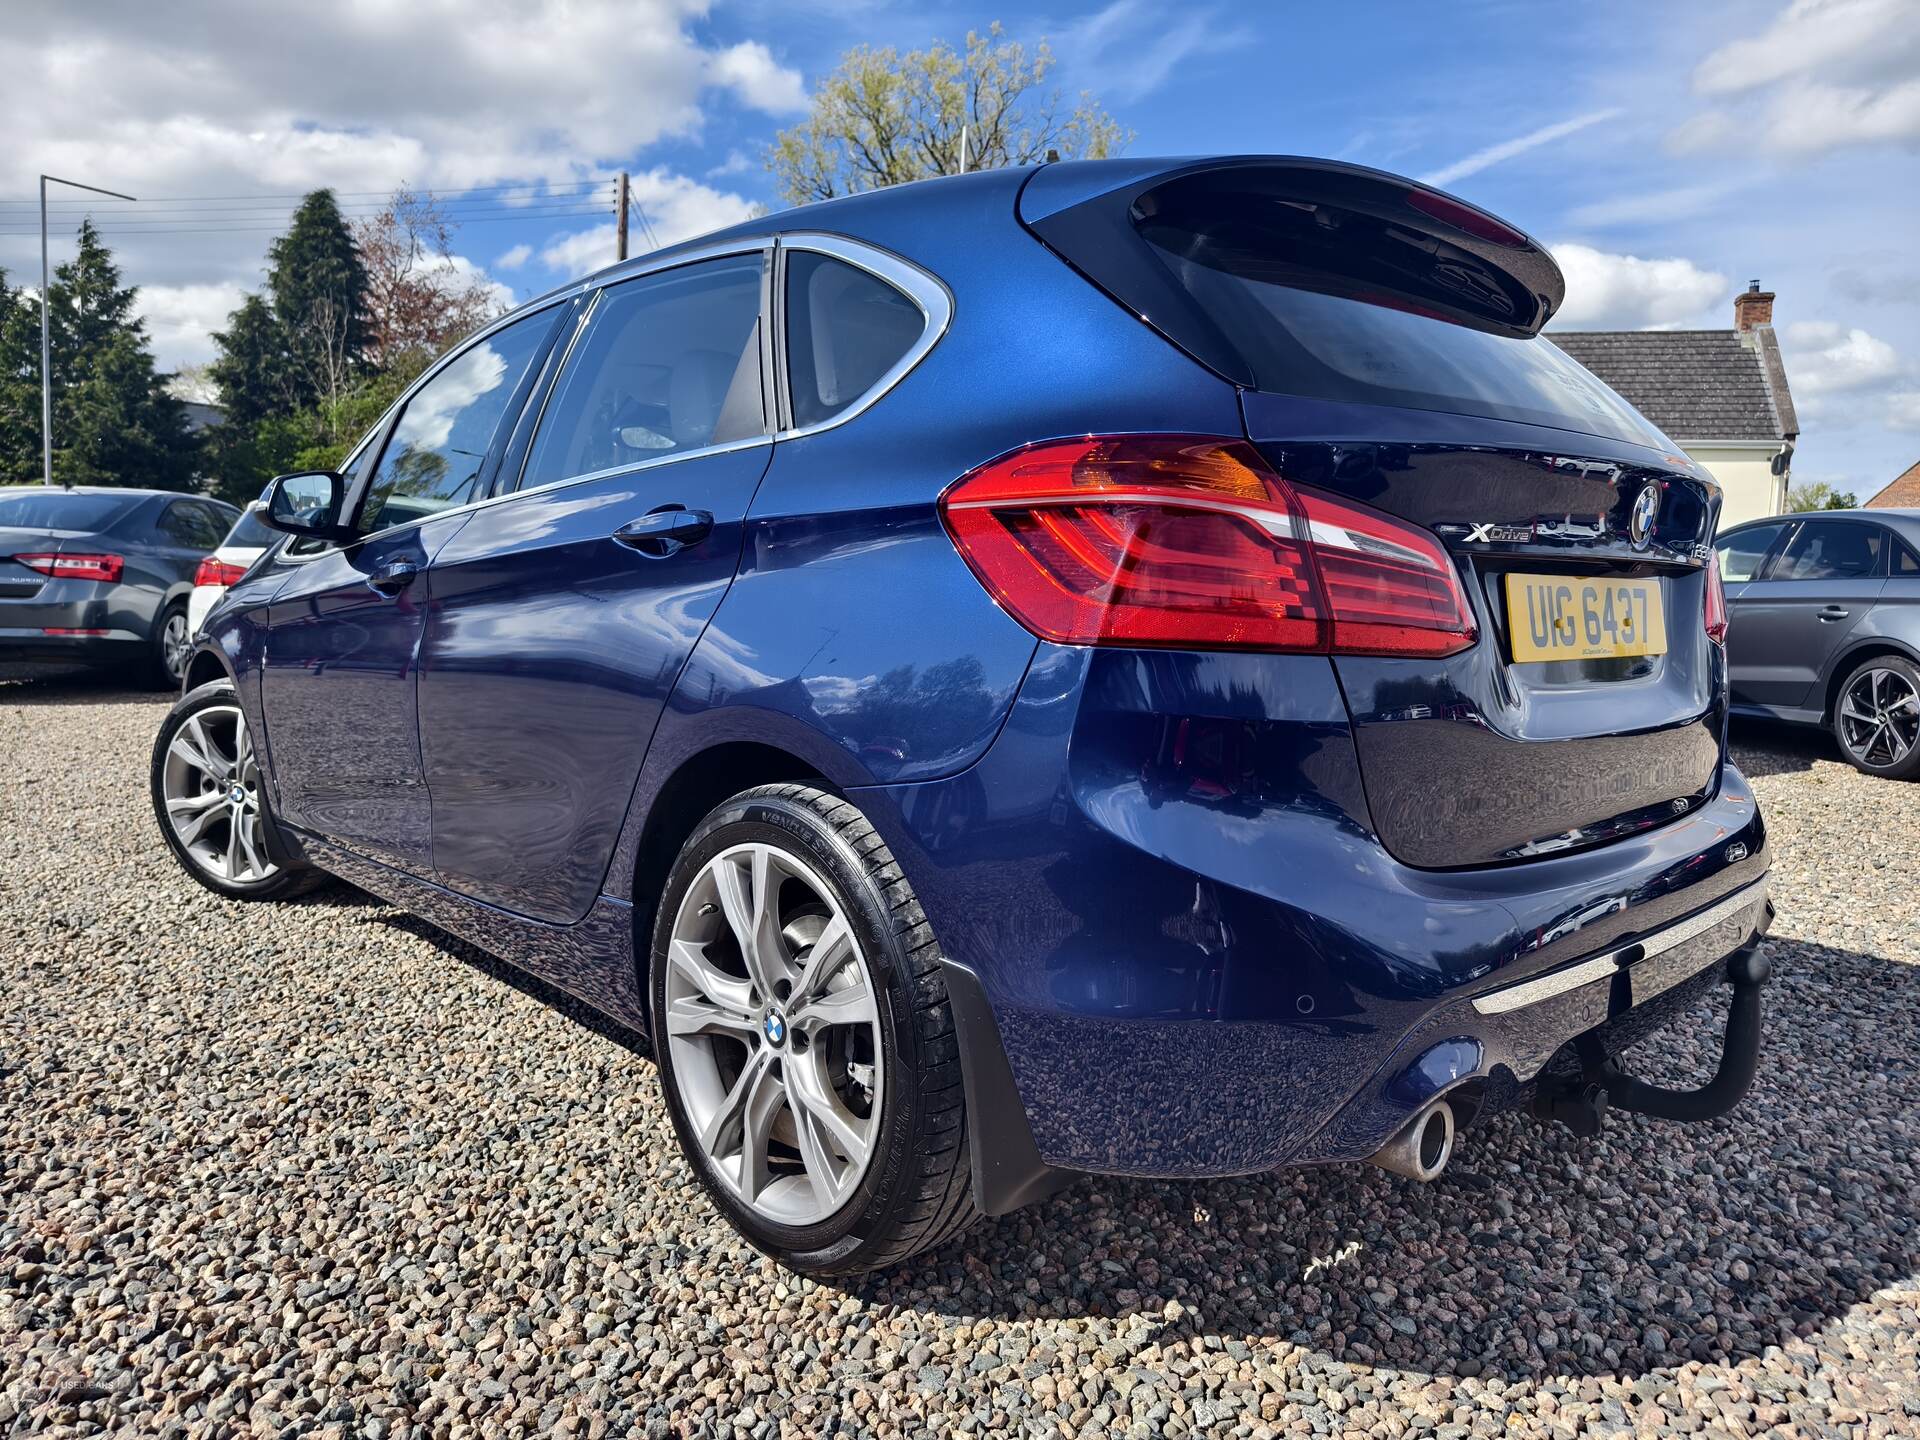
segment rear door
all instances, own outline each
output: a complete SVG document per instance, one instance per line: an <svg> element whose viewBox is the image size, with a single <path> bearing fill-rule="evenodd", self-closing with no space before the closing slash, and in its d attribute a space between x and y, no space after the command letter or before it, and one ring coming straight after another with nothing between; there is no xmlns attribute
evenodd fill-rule
<svg viewBox="0 0 1920 1440"><path fill-rule="evenodd" d="M1795 523L1788 519L1744 527L1721 537L1714 543L1728 609L1729 625L1726 640L1731 694L1734 704L1763 704L1755 696L1755 683L1765 684L1766 653L1752 640L1753 629L1745 623L1749 587L1764 575L1766 567Z"/></svg>
<svg viewBox="0 0 1920 1440"><path fill-rule="evenodd" d="M1889 534L1879 523L1859 519L1822 517L1799 520L1766 571L1742 587L1737 618L1738 650L1742 679L1738 698L1747 703L1783 708L1800 708L1816 703L1816 683L1842 644L1878 599L1886 583ZM1734 627L1730 627L1729 649L1732 655Z"/></svg>
<svg viewBox="0 0 1920 1440"><path fill-rule="evenodd" d="M763 379L767 253L757 247L612 283L596 293L527 441L524 466L433 559L419 686L423 767L432 798L433 860L442 884L492 904L545 920L569 922L584 916L600 889L655 723L691 650L736 574L746 512L772 452Z"/></svg>
<svg viewBox="0 0 1920 1440"><path fill-rule="evenodd" d="M293 570L270 604L260 686L277 814L291 824L389 864L424 875L431 869L430 812L419 756L415 663L427 606L423 576L433 555L473 512L466 508L485 487L497 437L518 412L559 314L551 306L488 334L450 358L405 401L383 445L378 437L361 453L349 482L349 513L357 513L362 538L302 555L297 545L283 552Z"/></svg>

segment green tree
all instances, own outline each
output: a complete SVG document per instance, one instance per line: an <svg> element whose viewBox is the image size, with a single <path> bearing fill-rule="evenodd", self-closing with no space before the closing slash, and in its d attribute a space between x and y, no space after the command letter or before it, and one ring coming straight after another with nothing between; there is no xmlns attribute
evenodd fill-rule
<svg viewBox="0 0 1920 1440"><path fill-rule="evenodd" d="M1855 493L1838 490L1827 481L1813 481L1805 485L1795 486L1790 485L1786 501L1789 512L1802 512L1818 510L1837 510L1857 508L1858 502Z"/></svg>
<svg viewBox="0 0 1920 1440"><path fill-rule="evenodd" d="M169 394L154 367L143 324L134 310L137 289L122 285L119 270L89 219L81 225L75 258L57 268L49 294L54 410L54 479L59 482L185 489L194 485L197 446L187 429L183 407ZM0 302L0 464L6 468L0 478L17 483L41 479L39 301L10 290Z"/></svg>
<svg viewBox="0 0 1920 1440"><path fill-rule="evenodd" d="M997 21L984 36L970 30L962 53L942 41L903 56L891 47L856 46L817 88L807 119L778 135L766 158L785 199L795 205L961 170L961 128L967 129L967 169L1033 164L1056 152L1063 158L1104 158L1116 153L1133 138L1086 92L1068 109L1060 91L1044 84L1055 63L1050 46L1042 39L1030 60L1021 43L1005 39Z"/></svg>
<svg viewBox="0 0 1920 1440"><path fill-rule="evenodd" d="M229 315L227 329L212 336L219 353L206 369L219 393L227 427L250 428L270 416L287 412L294 404L286 373L289 362L282 332L266 299L251 294Z"/></svg>
<svg viewBox="0 0 1920 1440"><path fill-rule="evenodd" d="M269 248L268 290L288 361L282 381L292 408L337 397L363 367L368 337L367 274L353 236L330 190L319 190L308 194L296 211L287 234L275 240Z"/></svg>

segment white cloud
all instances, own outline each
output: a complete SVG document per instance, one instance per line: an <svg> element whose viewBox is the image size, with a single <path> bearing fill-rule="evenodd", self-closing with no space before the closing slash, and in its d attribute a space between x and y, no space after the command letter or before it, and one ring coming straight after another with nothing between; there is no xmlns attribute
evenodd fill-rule
<svg viewBox="0 0 1920 1440"><path fill-rule="evenodd" d="M1444 186L1514 157L1619 116L1622 112L1617 107L1588 113L1539 128L1525 134L1484 148L1421 178L1424 183L1435 186Z"/></svg>
<svg viewBox="0 0 1920 1440"><path fill-rule="evenodd" d="M1905 369L1894 346L1860 328L1848 328L1830 321L1798 321L1784 328L1784 351L1791 384L1796 396L1815 398L1828 394L1881 387L1901 376Z"/></svg>
<svg viewBox="0 0 1920 1440"><path fill-rule="evenodd" d="M501 270L511 270L521 268L533 254L532 246L526 244L517 244L496 258L493 268Z"/></svg>
<svg viewBox="0 0 1920 1440"><path fill-rule="evenodd" d="M662 247L749 219L755 208L743 197L714 189L679 175L658 168L631 177L631 190L658 245ZM615 263L615 227L610 221L583 231L557 235L540 251L540 259L547 268L570 279ZM650 248L645 230L636 218L630 226L630 254L639 254Z"/></svg>
<svg viewBox="0 0 1920 1440"><path fill-rule="evenodd" d="M1617 329L1675 328L1711 320L1708 311L1728 294L1728 278L1683 258L1646 258L1607 252L1577 243L1550 247L1567 280L1566 300L1553 323L1562 328Z"/></svg>
<svg viewBox="0 0 1920 1440"><path fill-rule="evenodd" d="M136 299L136 309L145 321L158 368L165 372L185 365L205 363L214 357L213 332L225 328L229 314L238 307L246 295L243 287L234 283L204 283L200 284L141 286Z"/></svg>
<svg viewBox="0 0 1920 1440"><path fill-rule="evenodd" d="M1888 397L1886 424L1893 429L1911 432L1920 431L1920 389L1894 393Z"/></svg>
<svg viewBox="0 0 1920 1440"><path fill-rule="evenodd" d="M1582 228L1601 228L1644 225L1671 225L1674 221L1715 210L1748 181L1736 178L1617 196L1577 206L1565 215L1566 224Z"/></svg>
<svg viewBox="0 0 1920 1440"><path fill-rule="evenodd" d="M1206 6L1170 20L1166 9L1136 0L1113 0L1104 8L1062 30L1053 43L1054 51L1078 81L1103 100L1126 102L1141 99L1162 87L1190 58L1233 48L1249 39L1249 32L1224 20L1220 6Z"/></svg>
<svg viewBox="0 0 1920 1440"><path fill-rule="evenodd" d="M759 41L750 41L737 44L713 56L709 62L710 83L732 89L743 103L774 115L799 113L808 106L804 84L798 72L778 64L769 49Z"/></svg>
<svg viewBox="0 0 1920 1440"><path fill-rule="evenodd" d="M1920 7L1907 0L1794 0L1760 33L1735 39L1710 52L1694 70L1693 89L1717 103L1681 123L1668 139L1681 152L1743 144L1790 156L1812 155L1848 145L1884 143L1920 146Z"/></svg>
<svg viewBox="0 0 1920 1440"><path fill-rule="evenodd" d="M706 173L709 178L717 178L744 173L751 168L751 161L743 150L737 148L730 151L722 163L710 168Z"/></svg>

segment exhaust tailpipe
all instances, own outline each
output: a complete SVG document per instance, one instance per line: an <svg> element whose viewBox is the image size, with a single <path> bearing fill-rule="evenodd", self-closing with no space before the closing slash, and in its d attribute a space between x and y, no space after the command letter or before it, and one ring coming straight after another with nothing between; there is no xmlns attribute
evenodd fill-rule
<svg viewBox="0 0 1920 1440"><path fill-rule="evenodd" d="M1454 1113L1446 1100L1437 1100L1417 1114L1377 1152L1369 1158L1369 1163L1421 1182L1431 1182L1440 1175L1450 1159L1455 1139Z"/></svg>

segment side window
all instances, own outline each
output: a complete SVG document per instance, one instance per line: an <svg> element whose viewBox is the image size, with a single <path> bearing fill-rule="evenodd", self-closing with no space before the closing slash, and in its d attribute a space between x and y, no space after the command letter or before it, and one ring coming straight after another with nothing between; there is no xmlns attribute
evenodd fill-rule
<svg viewBox="0 0 1920 1440"><path fill-rule="evenodd" d="M793 424L797 429L820 424L840 413L872 389L919 339L928 322L917 304L891 285L868 272L831 256L800 250L786 252L786 351Z"/></svg>
<svg viewBox="0 0 1920 1440"><path fill-rule="evenodd" d="M1903 578L1909 578L1920 576L1920 556L1903 540L1896 544L1893 565L1893 574Z"/></svg>
<svg viewBox="0 0 1920 1440"><path fill-rule="evenodd" d="M633 466L677 453L765 433L758 324L764 258L758 252L675 268L606 288L556 383L529 455L520 485L529 488L594 473Z"/></svg>
<svg viewBox="0 0 1920 1440"><path fill-rule="evenodd" d="M1774 524L1747 529L1718 541L1716 547L1722 580L1728 582L1743 582L1755 578L1768 552L1776 542L1784 528L1784 524Z"/></svg>
<svg viewBox="0 0 1920 1440"><path fill-rule="evenodd" d="M1883 576L1886 534L1879 526L1854 522L1813 520L1803 524L1790 543L1770 578L1781 580L1819 580Z"/></svg>
<svg viewBox="0 0 1920 1440"><path fill-rule="evenodd" d="M157 527L162 536L170 543L185 548L209 551L217 547L224 532L212 522L208 509L195 501L172 501L160 516Z"/></svg>
<svg viewBox="0 0 1920 1440"><path fill-rule="evenodd" d="M398 525L471 500L486 455L510 403L558 316L551 306L499 330L461 353L409 398L375 470L360 511L360 529L368 533Z"/></svg>

